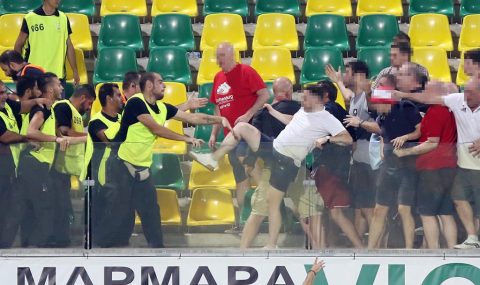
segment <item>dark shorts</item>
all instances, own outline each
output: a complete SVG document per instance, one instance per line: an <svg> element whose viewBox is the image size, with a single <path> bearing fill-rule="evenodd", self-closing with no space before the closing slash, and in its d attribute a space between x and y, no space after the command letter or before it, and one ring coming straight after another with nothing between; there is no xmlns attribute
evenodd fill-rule
<svg viewBox="0 0 480 285"><path fill-rule="evenodd" d="M473 202L476 217L480 217L480 170L472 170L468 169L458 168L453 184L452 193L452 200L460 200Z"/></svg>
<svg viewBox="0 0 480 285"><path fill-rule="evenodd" d="M298 173L299 169L295 164L293 159L282 154L273 149L272 148L273 153L272 154L271 176L269 182L271 186L282 192L286 192L289 186L295 179Z"/></svg>
<svg viewBox="0 0 480 285"><path fill-rule="evenodd" d="M449 168L441 168L443 169L429 170L423 170L418 172L417 193L417 209L420 215L428 216L445 215L453 215L454 211L454 206L451 197L451 188L455 175L455 169Z"/></svg>
<svg viewBox="0 0 480 285"><path fill-rule="evenodd" d="M319 166L315 172L315 182L317 189L324 201L324 204L326 208L330 209L338 207L349 207L351 204L350 194L349 193L346 185L346 181L342 181L340 177L331 172L329 169L324 166Z"/></svg>
<svg viewBox="0 0 480 285"><path fill-rule="evenodd" d="M244 141L240 141L236 148L231 151L228 156L229 161L232 167L233 172L235 180L237 184L242 182L249 178L246 172L245 167L241 161L240 161L239 157L244 157L247 155L248 147L247 143Z"/></svg>
<svg viewBox="0 0 480 285"><path fill-rule="evenodd" d="M358 209L369 208L375 208L375 198L377 186L378 176L378 170L373 170L369 164L358 162L354 162L351 168L350 181L350 187L353 203L354 208Z"/></svg>

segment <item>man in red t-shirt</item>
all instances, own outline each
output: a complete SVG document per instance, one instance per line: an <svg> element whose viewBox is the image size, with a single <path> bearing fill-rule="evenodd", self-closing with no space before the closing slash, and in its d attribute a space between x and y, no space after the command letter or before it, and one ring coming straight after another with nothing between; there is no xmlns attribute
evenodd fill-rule
<svg viewBox="0 0 480 285"><path fill-rule="evenodd" d="M430 106L423 119L421 125L421 133L420 144L414 147L395 150L394 153L399 157L411 155L419 155L416 161L416 167L419 173L417 185L417 208L422 220L427 246L432 249L440 247L439 242L439 228L437 216L439 216L442 222L443 232L448 248L453 248L457 241L457 230L455 221L453 217L454 210L454 206L450 195L452 183L455 176L457 162L455 145L456 145L457 136L455 120L454 116L447 107L436 105Z"/></svg>
<svg viewBox="0 0 480 285"><path fill-rule="evenodd" d="M259 74L250 66L235 62L234 47L229 43L222 43L217 47L216 54L217 63L221 69L216 75L214 79L210 100L215 106L215 115L226 117L232 126L240 122L249 123L256 112L262 108L269 98L269 94L265 84ZM243 206L244 196L250 185L245 169L238 157L243 155L239 147L229 154L229 159L233 169L237 187L236 195L239 209ZM220 127L214 126L210 138L209 145L212 149L215 146L216 140ZM224 129L225 137L229 131Z"/></svg>

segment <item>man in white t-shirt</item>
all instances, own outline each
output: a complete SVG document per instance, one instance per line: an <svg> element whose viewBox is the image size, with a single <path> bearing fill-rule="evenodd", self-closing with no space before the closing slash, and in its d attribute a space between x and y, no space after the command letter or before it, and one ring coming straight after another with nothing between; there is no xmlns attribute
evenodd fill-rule
<svg viewBox="0 0 480 285"><path fill-rule="evenodd" d="M452 196L459 216L466 230L468 238L462 243L454 247L458 249L480 248L477 232L474 221L474 214L480 217L480 79L476 78L472 78L466 83L464 93L455 93L443 96L429 93L418 94L407 94L398 92L394 95L399 98L406 98L423 103L443 105L449 107L455 118L457 129L457 141L458 169L452 191ZM474 212L469 201L473 199L476 210Z"/></svg>

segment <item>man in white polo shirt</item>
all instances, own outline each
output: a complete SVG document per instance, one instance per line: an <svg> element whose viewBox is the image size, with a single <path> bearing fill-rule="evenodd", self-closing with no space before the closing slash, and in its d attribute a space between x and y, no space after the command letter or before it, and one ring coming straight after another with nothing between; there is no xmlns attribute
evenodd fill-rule
<svg viewBox="0 0 480 285"><path fill-rule="evenodd" d="M423 103L443 105L449 107L455 118L457 129L457 141L458 169L452 191L452 196L459 216L465 228L468 235L467 239L462 243L455 246L457 249L480 248L480 244L477 233L474 221L474 214L480 217L480 79L476 78L472 78L465 86L464 93L455 93L444 96L437 96L428 92L421 94L408 94L397 92L394 95L399 98L405 98ZM473 200L475 207L474 212L469 201Z"/></svg>

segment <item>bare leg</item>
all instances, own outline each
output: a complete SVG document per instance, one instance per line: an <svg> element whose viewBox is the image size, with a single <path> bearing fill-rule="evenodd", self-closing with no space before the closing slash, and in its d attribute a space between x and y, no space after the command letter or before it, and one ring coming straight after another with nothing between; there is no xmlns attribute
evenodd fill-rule
<svg viewBox="0 0 480 285"><path fill-rule="evenodd" d="M459 217L466 230L468 236L469 235L477 235L475 228L473 213L472 207L468 201L458 200L454 200L454 203Z"/></svg>
<svg viewBox="0 0 480 285"><path fill-rule="evenodd" d="M355 228L361 238L364 235L367 230L367 221L362 212L361 209L355 209Z"/></svg>
<svg viewBox="0 0 480 285"><path fill-rule="evenodd" d="M241 211L242 207L243 207L245 198L245 194L248 190L250 187L250 183L249 179L245 179L244 181L237 183L236 188L236 197L239 211Z"/></svg>
<svg viewBox="0 0 480 285"><path fill-rule="evenodd" d="M318 249L322 248L321 245L321 238L322 220L322 216L320 213L319 215L309 216L311 217L300 219L300 221L301 225L309 240L313 249ZM309 220L308 225L306 222L307 218Z"/></svg>
<svg viewBox="0 0 480 285"><path fill-rule="evenodd" d="M243 229L242 235L240 243L240 248L243 249L249 248L258 233L260 227L265 217L253 214L251 214L248 219Z"/></svg>
<svg viewBox="0 0 480 285"><path fill-rule="evenodd" d="M413 216L411 212L411 207L409 206L403 205L399 205L398 211L400 216L402 220L403 232L404 232L405 244L407 249L411 249L413 248L414 240L415 222Z"/></svg>
<svg viewBox="0 0 480 285"><path fill-rule="evenodd" d="M361 240L354 226L350 220L343 214L343 210L340 208L334 208L332 209L331 210L331 217L340 228L346 235L352 243L355 248L363 248L363 245Z"/></svg>
<svg viewBox="0 0 480 285"><path fill-rule="evenodd" d="M424 230L424 237L426 241L428 249L436 249L440 248L439 241L439 231L440 233L437 217L435 216L426 216L422 215L421 217L422 223Z"/></svg>
<svg viewBox="0 0 480 285"><path fill-rule="evenodd" d="M453 248L457 243L457 226L455 220L452 215L442 215L441 214L440 219L442 223L442 231L444 236L447 243L447 247L449 248Z"/></svg>
<svg viewBox="0 0 480 285"><path fill-rule="evenodd" d="M269 220L269 236L268 241L265 247L268 248L276 248L279 234L281 228L282 218L280 208L281 203L284 197L285 193L271 186L269 187L268 194Z"/></svg>
<svg viewBox="0 0 480 285"><path fill-rule="evenodd" d="M222 143L218 149L212 154L213 159L218 161L235 148L238 144L241 139L245 140L250 148L255 152L259 149L260 141L260 134L259 130L250 124L241 122L236 125L233 130L237 137L236 139L230 132L225 138Z"/></svg>
<svg viewBox="0 0 480 285"><path fill-rule="evenodd" d="M369 232L369 236L368 247L370 249L378 248L379 246L380 236L381 238L383 231L384 233L385 221L389 208L387 206L383 206L378 204L375 205L374 211L372 220Z"/></svg>

